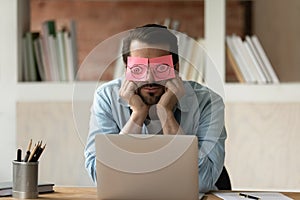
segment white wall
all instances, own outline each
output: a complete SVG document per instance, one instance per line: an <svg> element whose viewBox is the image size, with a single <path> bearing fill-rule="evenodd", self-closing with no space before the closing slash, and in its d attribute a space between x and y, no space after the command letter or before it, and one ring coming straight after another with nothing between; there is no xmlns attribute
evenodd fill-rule
<svg viewBox="0 0 300 200"><path fill-rule="evenodd" d="M16 144L15 139L15 83L16 77L13 75L17 67L17 24L16 26L17 18L17 7L16 0L1 0L0 11L0 79L0 92L1 96L0 101L0 139L1 143L0 148L0 157L1 161L0 168L0 181L11 180L12 168L11 163L13 159L15 159L16 152L15 145Z"/></svg>
<svg viewBox="0 0 300 200"><path fill-rule="evenodd" d="M46 144L46 148L40 159L39 174L39 180L45 182L53 182L57 185L65 185L88 186L93 185L91 180L84 166L84 148L88 132L90 108L91 103L87 102L58 102L17 102L17 145L26 148L29 141L31 138L35 142L42 140ZM76 108L74 113L72 107Z"/></svg>
<svg viewBox="0 0 300 200"><path fill-rule="evenodd" d="M226 165L231 176L233 188L240 190L246 189L253 190L277 190L281 191L292 190L300 191L300 161L299 157L300 147L300 133L299 135L300 126L299 122L300 116L300 103L228 103L226 106L226 123L228 134L228 138L226 144Z"/></svg>

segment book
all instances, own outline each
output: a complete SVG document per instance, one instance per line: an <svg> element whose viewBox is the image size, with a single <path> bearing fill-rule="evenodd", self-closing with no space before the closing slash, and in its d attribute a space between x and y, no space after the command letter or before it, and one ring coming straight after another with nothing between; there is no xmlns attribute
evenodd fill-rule
<svg viewBox="0 0 300 200"><path fill-rule="evenodd" d="M37 63L36 56L34 50L34 40L38 38L39 37L39 33L37 32L27 32L25 35L26 48L27 52L27 66L29 66L25 69L29 71L24 74L27 74L26 80L31 81L37 81L38 79L37 67Z"/></svg>
<svg viewBox="0 0 300 200"><path fill-rule="evenodd" d="M168 28L170 28L171 20L170 18L165 18L164 21L163 25L167 27Z"/></svg>
<svg viewBox="0 0 300 200"><path fill-rule="evenodd" d="M255 83L256 81L254 74L253 74L249 64L248 64L244 51L243 47L244 49L243 43L240 37L236 35L233 35L233 42L236 47L238 56L239 56L242 62L241 61L241 65L238 66L245 72L245 73L247 77L247 83Z"/></svg>
<svg viewBox="0 0 300 200"><path fill-rule="evenodd" d="M63 26L61 30L56 30L56 24L55 20L48 20L43 22L41 34L40 41L36 43L37 48L40 52L41 56L40 62L43 66L44 70L44 80L49 81L73 81L77 70L77 55L76 32L76 24L74 20L70 21L69 27Z"/></svg>
<svg viewBox="0 0 300 200"><path fill-rule="evenodd" d="M44 55L43 52L41 45L41 39L40 37L38 38L33 41L34 45L34 50L36 58L37 64L37 66L38 72L42 81L46 81L47 80L46 78L46 74L44 64L45 63L43 55Z"/></svg>
<svg viewBox="0 0 300 200"><path fill-rule="evenodd" d="M45 61L44 66L46 74L46 79L47 81L51 81L55 80L55 74L53 68L53 66L52 53L50 49L50 42L48 38L51 36L53 37L56 36L55 25L55 21L53 20L49 20L44 22L43 22L42 26L41 37L41 47L44 54L43 53L44 58L43 60Z"/></svg>
<svg viewBox="0 0 300 200"><path fill-rule="evenodd" d="M74 81L75 78L74 65L73 61L74 62L72 50L72 42L70 37L70 33L66 31L64 33L64 37L66 56L67 72L67 77L68 81Z"/></svg>
<svg viewBox="0 0 300 200"><path fill-rule="evenodd" d="M257 36L255 35L254 34L251 38L254 45L256 49L257 50L260 57L261 58L265 68L267 72L271 78L271 81L274 83L279 83L279 80L266 54Z"/></svg>
<svg viewBox="0 0 300 200"><path fill-rule="evenodd" d="M0 182L0 197L8 196L12 196L12 182ZM45 193L49 193L54 192L54 183L39 183L38 186L38 190L39 194Z"/></svg>
<svg viewBox="0 0 300 200"><path fill-rule="evenodd" d="M30 81L29 78L29 53L28 53L26 37L23 37L22 40L22 49L23 47L22 52L23 52L22 55L23 56L22 71L20 73L22 82L23 81Z"/></svg>
<svg viewBox="0 0 300 200"><path fill-rule="evenodd" d="M50 58L52 64L50 68L51 70L52 77L54 81L60 81L60 76L59 67L57 47L57 38L53 35L49 35L47 39L48 39L49 46Z"/></svg>
<svg viewBox="0 0 300 200"><path fill-rule="evenodd" d="M187 80L195 81L196 82L200 83L204 83L204 77L205 59L206 56L204 48L204 39L202 38L198 38L198 39L194 41L191 58L190 59L190 63L187 74Z"/></svg>
<svg viewBox="0 0 300 200"><path fill-rule="evenodd" d="M272 66L257 37L258 36L246 36L244 41L242 41L241 37L234 35L230 36L226 36L226 43L228 48L227 51L228 58L232 66L237 77L240 82L265 84L268 83L279 83L278 78Z"/></svg>
<svg viewBox="0 0 300 200"><path fill-rule="evenodd" d="M66 32L65 29L64 29L57 32L57 55L58 61L59 77L61 81L67 81L68 79L68 69L67 65L66 50L64 38L64 32Z"/></svg>
<svg viewBox="0 0 300 200"><path fill-rule="evenodd" d="M178 31L179 30L180 22L177 20L172 20L171 29L175 30L173 31Z"/></svg>
<svg viewBox="0 0 300 200"><path fill-rule="evenodd" d="M249 79L247 75L247 72L241 67L242 65L242 61L240 57L237 52L238 51L234 43L232 36L227 36L226 39L226 43L228 47L229 52L228 50L227 52L229 56L229 60L231 63L237 77L240 82L245 83L249 81Z"/></svg>
<svg viewBox="0 0 300 200"><path fill-rule="evenodd" d="M180 68L179 69L180 74L183 79L186 79L185 75L187 70L186 68L183 68L183 64L184 66L186 56L184 54L185 51L182 49L186 49L187 44L186 39L187 36L183 34L179 33L176 33L176 34L178 41L178 46L182 47L180 48L178 48L179 64Z"/></svg>
<svg viewBox="0 0 300 200"><path fill-rule="evenodd" d="M267 82L260 78L262 77L261 76L260 71L257 71L261 68L257 68L256 65L255 61L256 61L253 55L252 54L249 44L245 41L243 41L242 44L243 44L244 56L246 60L248 65L251 72L254 75L255 81L256 82L260 84L265 83Z"/></svg>
<svg viewBox="0 0 300 200"><path fill-rule="evenodd" d="M251 52L252 51L256 61L257 61L258 64L265 78L267 83L270 83L271 82L271 78L267 71L266 72L266 68L265 68L262 60L260 56L259 57L259 53L256 49L252 40L250 36L246 36L246 40L251 48Z"/></svg>
<svg viewBox="0 0 300 200"><path fill-rule="evenodd" d="M40 80L40 77L38 73L37 65L37 57L35 53L34 46L34 41L39 38L39 33L37 32L26 32L22 40L23 50L23 62L22 75L21 80L30 81L36 81Z"/></svg>
<svg viewBox="0 0 300 200"><path fill-rule="evenodd" d="M192 55L193 45L193 41L188 35L180 33L177 34L178 39L179 47L182 47L178 49L179 61L180 70L180 74L183 80L188 80L188 78L187 76L190 65L190 60Z"/></svg>
<svg viewBox="0 0 300 200"><path fill-rule="evenodd" d="M71 42L72 52L73 65L71 66L73 69L74 70L70 70L69 74L71 78L70 80L75 80L78 68L78 56L77 51L78 53L77 44L77 34L76 29L77 29L76 25L76 21L75 20L71 20L70 23L70 38Z"/></svg>
<svg viewBox="0 0 300 200"><path fill-rule="evenodd" d="M118 55L121 55L117 57L115 61L115 67L113 77L113 79L115 79L122 76L123 74L124 76L125 69L126 67L123 61L123 57L121 56L122 54L122 45L121 43L119 44Z"/></svg>
<svg viewBox="0 0 300 200"><path fill-rule="evenodd" d="M187 54L185 54L185 58L184 56L183 58L185 62L184 62L182 67L183 67L185 72L183 73L185 74L183 74L186 80L190 80L189 73L189 71L194 67L191 65L191 61L194 47L194 39L190 38L192 37L187 36L186 39L186 44L185 49L182 50Z"/></svg>
<svg viewBox="0 0 300 200"><path fill-rule="evenodd" d="M263 83L267 83L268 82L263 70L261 66L261 62L260 64L258 57L257 52L256 52L250 37L248 36L246 36L245 39L245 45L254 64L257 70L259 77L259 82Z"/></svg>
<svg viewBox="0 0 300 200"><path fill-rule="evenodd" d="M230 48L229 49L229 45L227 42L226 46L226 50L229 61L232 67L239 82L244 83L245 83L245 78L244 78L242 73L235 59L234 58L233 54Z"/></svg>

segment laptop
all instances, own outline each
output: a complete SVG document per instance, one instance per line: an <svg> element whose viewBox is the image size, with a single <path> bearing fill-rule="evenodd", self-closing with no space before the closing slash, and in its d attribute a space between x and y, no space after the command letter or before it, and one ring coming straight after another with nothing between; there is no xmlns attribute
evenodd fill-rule
<svg viewBox="0 0 300 200"><path fill-rule="evenodd" d="M111 134L99 134L95 136L96 152L97 188L97 199L108 200L196 200L199 198L198 177L198 141L196 136L186 135L139 135L131 134L127 135Z"/></svg>

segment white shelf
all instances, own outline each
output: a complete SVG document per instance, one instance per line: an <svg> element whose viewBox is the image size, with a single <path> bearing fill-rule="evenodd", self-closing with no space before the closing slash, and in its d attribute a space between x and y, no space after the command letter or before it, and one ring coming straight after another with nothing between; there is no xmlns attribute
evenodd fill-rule
<svg viewBox="0 0 300 200"><path fill-rule="evenodd" d="M270 84L260 85L248 84L232 83L228 83L224 85L225 95L225 102L263 102L267 103L278 102L300 102L300 83L292 83Z"/></svg>
<svg viewBox="0 0 300 200"><path fill-rule="evenodd" d="M64 83L39 82L37 83L18 83L17 88L16 99L20 102L28 101L33 102L46 101L50 102L61 101L92 101L94 92L97 87L104 82L86 82ZM229 83L225 83L224 88L225 96L224 101L228 103L233 102L255 102L259 103L286 102L300 102L300 83L289 83L275 84L257 85L251 84Z"/></svg>
<svg viewBox="0 0 300 200"><path fill-rule="evenodd" d="M29 82L27 83L18 83L17 85L16 100L20 102L20 101L24 102L25 101L33 102L46 101L50 102L59 101L73 101L73 97L77 101L92 101L94 92L97 86L102 83L94 82L74 82L66 83L68 82L63 83L57 82Z"/></svg>

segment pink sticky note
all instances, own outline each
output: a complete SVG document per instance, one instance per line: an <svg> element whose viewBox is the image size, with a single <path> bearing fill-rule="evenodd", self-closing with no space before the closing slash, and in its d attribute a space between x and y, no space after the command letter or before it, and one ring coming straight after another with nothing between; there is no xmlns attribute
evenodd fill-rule
<svg viewBox="0 0 300 200"><path fill-rule="evenodd" d="M133 57L128 57L127 60L126 78L127 80L136 81L147 81L148 77L148 70L150 69L155 81L159 81L171 79L175 77L174 66L173 67L172 55L166 55L168 56L164 56L152 58L148 59L149 58ZM149 65L148 63L149 60Z"/></svg>
<svg viewBox="0 0 300 200"><path fill-rule="evenodd" d="M166 80L170 79L175 78L174 66L173 65L172 55L168 55L164 56L152 58L149 59L150 68L153 74L155 81L159 81Z"/></svg>
<svg viewBox="0 0 300 200"><path fill-rule="evenodd" d="M127 60L126 78L127 80L136 81L144 81L147 79L148 67L148 58L134 57L128 57Z"/></svg>

